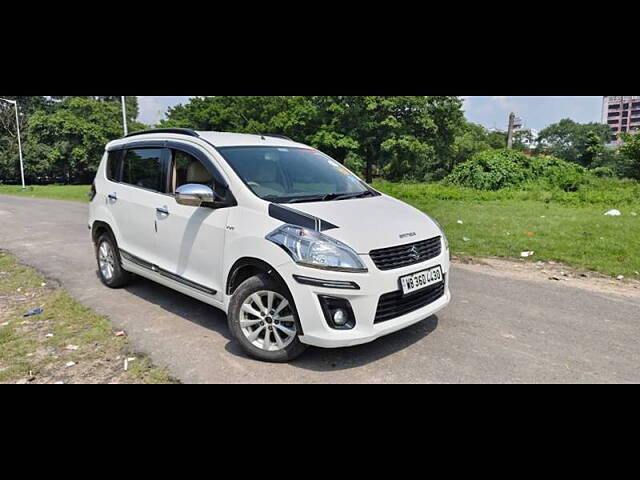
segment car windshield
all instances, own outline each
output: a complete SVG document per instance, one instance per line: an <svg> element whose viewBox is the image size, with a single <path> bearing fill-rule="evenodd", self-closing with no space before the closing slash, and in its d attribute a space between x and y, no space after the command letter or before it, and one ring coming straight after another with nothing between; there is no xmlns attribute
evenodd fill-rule
<svg viewBox="0 0 640 480"><path fill-rule="evenodd" d="M250 189L260 198L277 203L296 203L331 200L337 200L375 195L362 181L337 162L326 155L312 148L243 147L223 147L217 149Z"/></svg>

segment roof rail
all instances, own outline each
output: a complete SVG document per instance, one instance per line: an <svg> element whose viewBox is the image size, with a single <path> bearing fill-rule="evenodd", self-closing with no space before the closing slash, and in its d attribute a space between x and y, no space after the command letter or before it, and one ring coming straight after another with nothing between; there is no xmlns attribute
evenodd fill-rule
<svg viewBox="0 0 640 480"><path fill-rule="evenodd" d="M295 140L293 140L289 137L283 135L277 134L261 134L264 136L276 138L279 138L291 141L293 142Z"/></svg>
<svg viewBox="0 0 640 480"><path fill-rule="evenodd" d="M158 128L160 129L155 129L139 131L129 134L124 138L127 138L140 135L158 133L166 133L181 134L190 136L195 137L199 137L199 134L195 130L187 128Z"/></svg>

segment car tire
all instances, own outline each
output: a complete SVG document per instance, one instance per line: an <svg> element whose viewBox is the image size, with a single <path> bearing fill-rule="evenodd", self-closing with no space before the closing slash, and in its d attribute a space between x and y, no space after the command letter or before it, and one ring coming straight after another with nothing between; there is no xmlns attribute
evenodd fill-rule
<svg viewBox="0 0 640 480"><path fill-rule="evenodd" d="M116 241L110 233L104 232L98 239L96 246L96 258L98 266L98 274L103 284L110 288L116 289L124 287L128 285L133 281L134 277L132 273L126 271L122 268L121 259Z"/></svg>
<svg viewBox="0 0 640 480"><path fill-rule="evenodd" d="M300 342L299 337L302 331L294 302L287 288L271 277L265 274L260 274L246 280L237 288L232 297L228 312L228 324L231 332L246 354L258 360L275 363L285 363L293 360L298 357L306 350L307 346Z"/></svg>

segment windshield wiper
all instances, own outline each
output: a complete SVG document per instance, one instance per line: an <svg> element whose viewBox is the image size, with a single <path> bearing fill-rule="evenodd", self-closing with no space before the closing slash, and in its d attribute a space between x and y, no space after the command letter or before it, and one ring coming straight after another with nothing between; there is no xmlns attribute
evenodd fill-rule
<svg viewBox="0 0 640 480"><path fill-rule="evenodd" d="M335 196L332 200L343 200L359 198L363 198L369 196L374 196L374 195L371 191L367 190L365 191L360 193L350 194L344 194Z"/></svg>
<svg viewBox="0 0 640 480"><path fill-rule="evenodd" d="M363 192L352 194L354 193L348 194L332 193L323 195L311 196L304 197L294 198L283 203L293 204L296 203L319 202L339 200L343 200L355 198L360 198L368 196L375 196L372 192L367 190Z"/></svg>
<svg viewBox="0 0 640 480"><path fill-rule="evenodd" d="M316 196L311 196L294 198L283 203L291 204L296 203L316 202L319 201L325 201L327 196L325 195L320 195Z"/></svg>

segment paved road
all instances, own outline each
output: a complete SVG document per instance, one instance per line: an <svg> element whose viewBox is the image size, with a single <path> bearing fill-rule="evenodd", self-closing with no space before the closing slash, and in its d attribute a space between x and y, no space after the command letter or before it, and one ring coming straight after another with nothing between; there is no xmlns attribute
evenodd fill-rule
<svg viewBox="0 0 640 480"><path fill-rule="evenodd" d="M452 274L453 302L445 311L410 328L367 345L337 350L309 349L303 357L288 365L273 365L256 362L244 356L229 335L224 314L212 307L142 279L127 289L115 291L104 288L98 280L87 225L87 205L57 201L0 196L0 247L17 255L21 260L60 282L75 297L90 308L109 317L117 329L126 330L135 349L150 355L156 364L168 367L176 377L185 382L243 383L248 382L346 383L419 382L640 382L640 300L576 289L553 282L545 283L503 278L454 266Z"/></svg>

